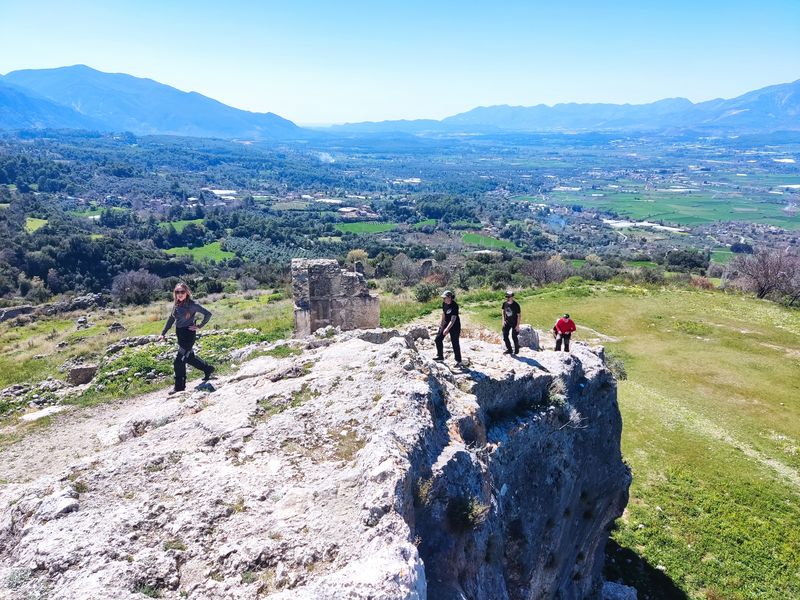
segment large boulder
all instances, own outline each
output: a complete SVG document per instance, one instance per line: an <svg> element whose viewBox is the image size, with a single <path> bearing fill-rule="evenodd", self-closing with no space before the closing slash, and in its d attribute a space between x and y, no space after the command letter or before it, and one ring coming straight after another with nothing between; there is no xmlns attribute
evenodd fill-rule
<svg viewBox="0 0 800 600"><path fill-rule="evenodd" d="M70 368L67 377L67 381L72 385L80 385L88 383L93 379L98 369L98 365L94 364L85 364Z"/></svg>

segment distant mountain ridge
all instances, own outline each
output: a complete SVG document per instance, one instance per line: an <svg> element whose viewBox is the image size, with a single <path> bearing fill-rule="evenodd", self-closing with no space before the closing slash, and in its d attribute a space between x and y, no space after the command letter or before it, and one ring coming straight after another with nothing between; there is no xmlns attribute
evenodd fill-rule
<svg viewBox="0 0 800 600"><path fill-rule="evenodd" d="M272 113L256 113L234 108L195 92L185 92L153 80L120 73L105 73L83 65L59 68L15 71L0 77L0 129L53 128L132 132L138 135L154 134L263 140L304 139L320 135L320 130L335 135L435 134L478 133L693 132L712 134L738 134L800 131L800 81L770 86L730 99L717 99L695 104L684 98L669 98L646 104L585 104L573 103L524 107L503 105L480 107L439 120L429 119L352 123L314 130L300 128L292 122Z"/></svg>
<svg viewBox="0 0 800 600"><path fill-rule="evenodd" d="M329 131L341 133L386 133L391 132L424 133L471 132L479 133L504 132L547 132L656 131L692 129L713 132L753 133L786 130L800 130L800 79L795 82L771 86L747 93L732 99L717 99L695 104L684 98L669 98L646 104L586 104L572 103L549 106L542 104L530 107L502 105L479 107L438 121L429 119L355 123L329 127Z"/></svg>
<svg viewBox="0 0 800 600"><path fill-rule="evenodd" d="M0 128L18 128L35 126L58 127L79 127L115 131L130 131L136 134L165 134L208 137L260 139L285 139L297 136L304 137L304 131L290 121L272 113L257 113L236 109L195 92L184 92L170 86L151 80L118 73L105 73L83 65L50 69L14 71L1 78L0 83L13 86L21 94L28 94L31 99L43 100L70 110L58 112L48 104L49 113L38 104L28 101L32 108L47 112L47 117L38 121L25 114L23 99L8 100L8 106L17 106L16 111L7 110L6 96L0 97Z"/></svg>

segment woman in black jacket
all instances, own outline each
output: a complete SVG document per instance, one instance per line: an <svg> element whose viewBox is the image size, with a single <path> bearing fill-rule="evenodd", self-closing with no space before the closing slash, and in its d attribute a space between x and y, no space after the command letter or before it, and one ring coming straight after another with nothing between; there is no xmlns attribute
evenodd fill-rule
<svg viewBox="0 0 800 600"><path fill-rule="evenodd" d="M197 357L192 349L196 339L197 331L203 327L211 317L211 312L192 300L189 287L184 283L178 283L174 290L174 302L172 310L159 339L164 340L166 334L174 323L176 327L176 334L179 348L173 363L175 376L174 392L184 391L186 383L186 363L204 372L204 381L209 380L215 368ZM204 316L200 324L196 323L195 318L198 313Z"/></svg>

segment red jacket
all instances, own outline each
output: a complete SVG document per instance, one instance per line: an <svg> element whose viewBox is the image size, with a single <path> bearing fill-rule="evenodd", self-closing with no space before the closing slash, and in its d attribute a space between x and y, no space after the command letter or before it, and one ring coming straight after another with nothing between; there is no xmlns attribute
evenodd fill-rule
<svg viewBox="0 0 800 600"><path fill-rule="evenodd" d="M561 317L555 324L554 328L558 333L565 334L570 334L576 330L575 323L570 319L565 318Z"/></svg>

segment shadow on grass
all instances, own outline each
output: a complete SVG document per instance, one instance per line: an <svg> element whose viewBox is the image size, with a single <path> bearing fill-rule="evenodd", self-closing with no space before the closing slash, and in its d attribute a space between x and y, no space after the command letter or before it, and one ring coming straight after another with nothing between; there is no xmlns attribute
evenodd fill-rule
<svg viewBox="0 0 800 600"><path fill-rule="evenodd" d="M606 549L604 576L606 580L622 583L636 588L639 600L688 600L688 596L663 572L656 568L630 548L623 547L613 540L609 540Z"/></svg>

